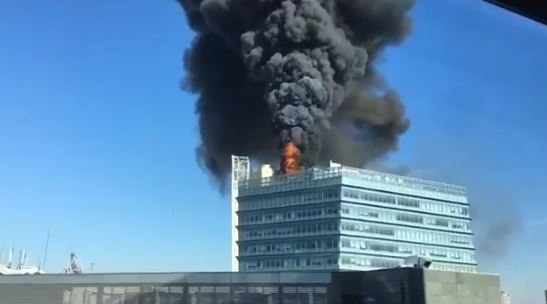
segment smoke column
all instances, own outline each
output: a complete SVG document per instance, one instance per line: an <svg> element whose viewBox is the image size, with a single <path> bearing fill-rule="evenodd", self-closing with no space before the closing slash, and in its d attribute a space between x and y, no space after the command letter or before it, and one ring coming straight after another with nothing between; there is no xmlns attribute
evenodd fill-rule
<svg viewBox="0 0 547 304"><path fill-rule="evenodd" d="M230 169L230 154L247 155L262 161L277 162L281 151L290 141L301 150L306 166L331 160L354 166L362 166L397 148L399 138L409 127L404 108L397 95L386 84L375 68L375 63L386 46L400 44L410 31L411 24L408 14L415 0L178 0L185 12L190 26L197 34L192 46L185 54L184 62L187 73L185 84L187 89L199 95L197 106L201 143L197 150L201 162L220 182Z"/></svg>

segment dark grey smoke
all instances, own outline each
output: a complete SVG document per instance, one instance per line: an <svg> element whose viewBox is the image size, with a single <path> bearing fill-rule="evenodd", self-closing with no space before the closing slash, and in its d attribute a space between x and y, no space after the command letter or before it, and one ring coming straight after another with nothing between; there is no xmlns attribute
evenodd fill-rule
<svg viewBox="0 0 547 304"><path fill-rule="evenodd" d="M360 166L383 155L387 151L397 148L399 135L405 132L409 126L409 122L404 119L404 109L395 92L388 92L382 95L373 95L366 91L356 91L349 95L331 119L332 127L325 132L325 139L329 144L324 146L322 153L325 159L337 160L349 166Z"/></svg>
<svg viewBox="0 0 547 304"><path fill-rule="evenodd" d="M477 189L470 194L471 206L471 211L474 221L474 226L473 228L476 233L475 240L479 262L484 262L488 259L488 263L496 262L501 258L510 253L513 246L513 242L522 227L522 219L520 214L516 207L517 203L511 198L511 194L504 191L498 187L489 187L483 185L482 189Z"/></svg>
<svg viewBox="0 0 547 304"><path fill-rule="evenodd" d="M361 166L397 148L398 138L409 126L404 109L396 94L389 89L373 66L386 46L399 44L409 32L411 27L408 12L414 4L413 0L178 0L186 13L189 24L197 33L194 43L184 56L187 73L186 87L199 95L197 111L202 142L197 151L202 163L219 181L230 171L230 154L248 155L264 161L277 161L280 149L288 142L294 142L302 152L307 166L331 159L348 165Z"/></svg>

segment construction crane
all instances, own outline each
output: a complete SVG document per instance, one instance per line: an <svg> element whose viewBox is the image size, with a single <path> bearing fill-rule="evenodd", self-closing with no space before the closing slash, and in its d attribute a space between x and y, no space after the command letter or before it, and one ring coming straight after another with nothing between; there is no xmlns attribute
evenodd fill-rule
<svg viewBox="0 0 547 304"><path fill-rule="evenodd" d="M65 273L76 274L81 274L82 272L82 267L80 262L78 258L75 253L71 253L70 255L70 259L69 266L66 268L64 270Z"/></svg>

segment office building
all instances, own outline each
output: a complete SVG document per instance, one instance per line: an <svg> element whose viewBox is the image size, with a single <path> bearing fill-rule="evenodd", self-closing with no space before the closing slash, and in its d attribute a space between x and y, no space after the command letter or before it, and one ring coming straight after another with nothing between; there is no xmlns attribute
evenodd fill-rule
<svg viewBox="0 0 547 304"><path fill-rule="evenodd" d="M405 266L405 258L415 255L423 256L432 260L431 269L467 272L476 272L477 265L474 255L473 235L470 224L469 205L464 187L426 180L342 166L332 163L329 167L309 169L298 175L287 175L276 173L266 165L258 172L251 171L249 166L234 166L237 177L237 193L233 195L234 221L238 223L237 232L233 241L237 254L232 257L239 262L239 271L356 270L367 270Z"/></svg>
<svg viewBox="0 0 547 304"><path fill-rule="evenodd" d="M82 274L78 275L64 274L46 274L34 276L15 275L11 276L0 276L0 303L5 304L212 304L367 304L371 303L394 304L451 304L472 303L499 304L499 278L493 275L432 271L415 268L400 268L366 272L327 272L225 273L142 273Z"/></svg>

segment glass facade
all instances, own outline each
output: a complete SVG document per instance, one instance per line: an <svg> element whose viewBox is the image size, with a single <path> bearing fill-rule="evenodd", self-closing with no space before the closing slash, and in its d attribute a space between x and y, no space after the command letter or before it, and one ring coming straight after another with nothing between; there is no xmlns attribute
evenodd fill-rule
<svg viewBox="0 0 547 304"><path fill-rule="evenodd" d="M240 271L316 270L365 270L403 266L405 258L415 255L426 256L434 262L430 268L463 272L475 272L477 267L466 189L460 186L348 167L338 166L322 169L314 168L301 175L295 176L276 175L265 178L250 178L239 182L238 197L238 240Z"/></svg>

